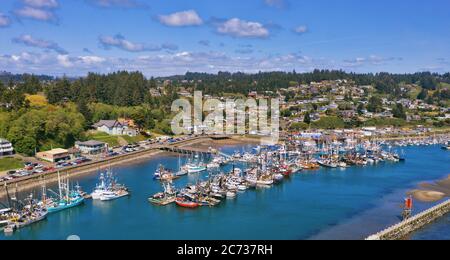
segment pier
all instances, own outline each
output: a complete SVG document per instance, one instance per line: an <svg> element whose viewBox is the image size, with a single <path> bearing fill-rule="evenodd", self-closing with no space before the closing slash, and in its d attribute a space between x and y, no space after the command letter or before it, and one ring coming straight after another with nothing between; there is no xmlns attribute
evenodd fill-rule
<svg viewBox="0 0 450 260"><path fill-rule="evenodd" d="M205 155L210 156L214 154L217 154L218 151L214 151L213 149L206 149L187 147L172 146L166 145L168 146L161 146L157 148L163 151L171 152L175 153L192 155L193 154Z"/></svg>
<svg viewBox="0 0 450 260"><path fill-rule="evenodd" d="M376 234L370 236L365 240L400 240L406 237L413 232L431 223L441 217L447 214L450 210L450 199L444 202L429 209L406 220L384 230Z"/></svg>

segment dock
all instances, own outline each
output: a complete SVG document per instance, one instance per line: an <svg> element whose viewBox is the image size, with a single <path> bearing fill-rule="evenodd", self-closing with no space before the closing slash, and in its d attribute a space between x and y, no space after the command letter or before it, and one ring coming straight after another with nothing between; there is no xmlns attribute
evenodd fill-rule
<svg viewBox="0 0 450 260"><path fill-rule="evenodd" d="M172 146L166 145L168 146L161 146L157 148L163 151L175 153L193 155L191 154L205 155L210 156L217 153L218 152L212 149L206 149L187 147Z"/></svg>
<svg viewBox="0 0 450 260"><path fill-rule="evenodd" d="M399 240L403 239L413 232L418 230L423 227L433 222L443 216L447 214L450 210L450 199L442 203L420 213L408 219L386 229L376 234L370 236L365 240Z"/></svg>

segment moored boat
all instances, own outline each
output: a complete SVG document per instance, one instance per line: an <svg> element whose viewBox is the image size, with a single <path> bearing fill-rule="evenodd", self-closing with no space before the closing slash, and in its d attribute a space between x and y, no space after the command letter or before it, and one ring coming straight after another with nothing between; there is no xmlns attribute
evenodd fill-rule
<svg viewBox="0 0 450 260"><path fill-rule="evenodd" d="M191 201L185 198L179 197L177 199L176 197L175 203L179 206L185 208L189 208L194 209L192 208L197 208L201 205L199 203Z"/></svg>

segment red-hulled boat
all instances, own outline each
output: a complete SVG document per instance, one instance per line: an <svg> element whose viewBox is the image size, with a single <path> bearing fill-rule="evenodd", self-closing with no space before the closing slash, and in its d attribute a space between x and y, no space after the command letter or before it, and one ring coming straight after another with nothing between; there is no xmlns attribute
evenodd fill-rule
<svg viewBox="0 0 450 260"><path fill-rule="evenodd" d="M292 170L291 170L287 167L289 166L283 165L278 169L278 172L282 174L287 177L291 175L292 174Z"/></svg>
<svg viewBox="0 0 450 260"><path fill-rule="evenodd" d="M199 203L194 202L187 200L183 198L177 198L176 201L175 201L178 206L186 208L195 208L199 207Z"/></svg>

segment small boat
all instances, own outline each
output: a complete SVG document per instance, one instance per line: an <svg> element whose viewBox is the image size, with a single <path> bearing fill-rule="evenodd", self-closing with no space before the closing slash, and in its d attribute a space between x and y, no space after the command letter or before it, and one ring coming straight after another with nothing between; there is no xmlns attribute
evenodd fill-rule
<svg viewBox="0 0 450 260"><path fill-rule="evenodd" d="M175 203L179 206L185 208L189 208L194 209L192 208L197 208L201 205L199 203L188 200L184 198L178 197L177 199L176 197Z"/></svg>
<svg viewBox="0 0 450 260"><path fill-rule="evenodd" d="M207 167L201 164L189 164L186 166L186 170L188 174L192 174L199 173L203 172L207 170Z"/></svg>
<svg viewBox="0 0 450 260"><path fill-rule="evenodd" d="M5 236L9 236L13 234L15 230L15 226L13 225L9 225L4 228L4 232Z"/></svg>
<svg viewBox="0 0 450 260"><path fill-rule="evenodd" d="M229 191L226 193L226 197L230 199L236 198L237 194L235 193L237 192Z"/></svg>
<svg viewBox="0 0 450 260"><path fill-rule="evenodd" d="M275 174L274 175L274 181L278 183L284 180L284 178L285 178L283 174L277 173Z"/></svg>
<svg viewBox="0 0 450 260"><path fill-rule="evenodd" d="M155 171L153 179L157 180L170 181L178 178L181 176L182 176L183 171L180 171L179 174L175 174L171 171L163 167L165 166L161 165L160 165L158 169Z"/></svg>
<svg viewBox="0 0 450 260"><path fill-rule="evenodd" d="M239 184L241 185L237 185L237 189L240 191L246 191L248 188L249 187L243 184Z"/></svg>
<svg viewBox="0 0 450 260"><path fill-rule="evenodd" d="M326 160L319 160L318 163L321 166L327 168L338 168L338 165L336 163Z"/></svg>

